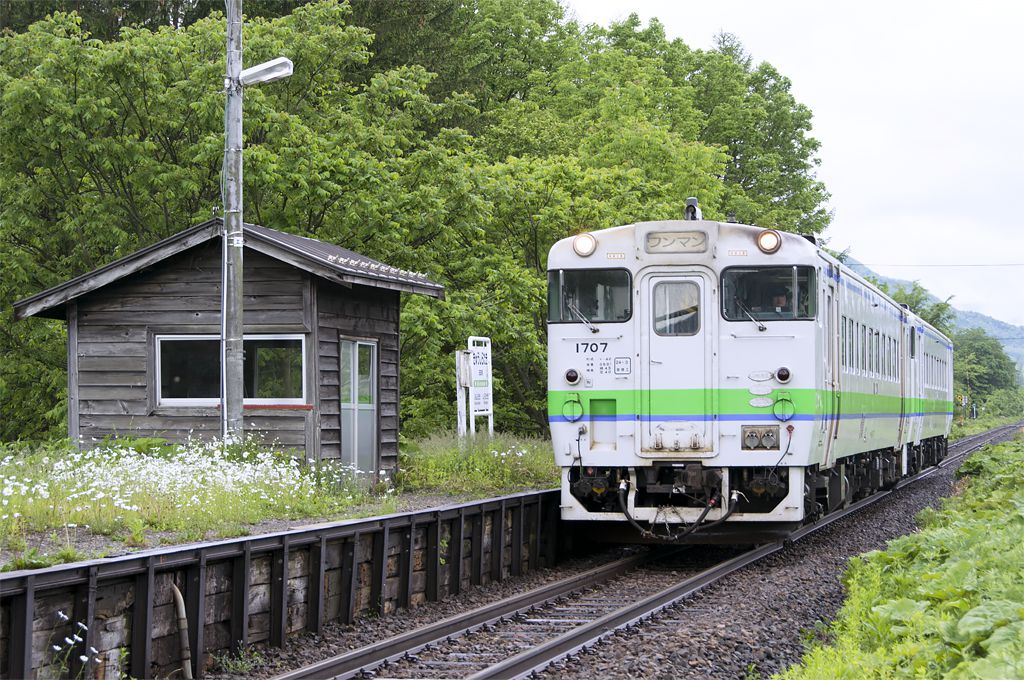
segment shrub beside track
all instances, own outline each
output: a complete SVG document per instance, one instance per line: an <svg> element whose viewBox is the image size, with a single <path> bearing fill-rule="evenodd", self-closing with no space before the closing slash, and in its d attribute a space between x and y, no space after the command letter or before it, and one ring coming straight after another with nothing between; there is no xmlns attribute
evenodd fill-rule
<svg viewBox="0 0 1024 680"><path fill-rule="evenodd" d="M783 675L784 680L799 680L824 677L853 678L904 676L958 678L992 677L998 678L1024 677L1024 549L1024 479L1019 472L1024 462L1024 439L987 448L962 463L959 475L965 482L964 493L947 500L940 511L927 510L920 515L923 531L893 541L887 550L869 553L852 561L846 579L849 596L833 627L833 645L810 650L801 664Z"/></svg>

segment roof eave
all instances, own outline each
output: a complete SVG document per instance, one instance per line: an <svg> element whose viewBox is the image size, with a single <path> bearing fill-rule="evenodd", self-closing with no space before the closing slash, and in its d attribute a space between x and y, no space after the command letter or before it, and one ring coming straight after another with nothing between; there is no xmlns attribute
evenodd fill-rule
<svg viewBox="0 0 1024 680"><path fill-rule="evenodd" d="M35 315L50 318L65 318L62 309L68 302L155 264L177 253L201 244L219 235L219 220L208 220L97 269L30 297L17 301L13 304L16 321ZM58 308L62 308L60 315L53 315Z"/></svg>

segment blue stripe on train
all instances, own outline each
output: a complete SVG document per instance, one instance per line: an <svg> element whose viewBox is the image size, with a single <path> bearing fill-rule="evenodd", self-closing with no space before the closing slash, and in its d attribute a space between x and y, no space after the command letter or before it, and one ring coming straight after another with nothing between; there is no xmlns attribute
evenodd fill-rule
<svg viewBox="0 0 1024 680"><path fill-rule="evenodd" d="M661 422L704 422L717 420L721 422L772 422L780 420L770 413L764 414L720 414L716 416L704 414L666 415L654 416L630 414L604 415L593 415L586 418L592 422L629 422L639 420L646 422L654 421ZM826 415L824 419L853 420L862 418L871 419L896 419L898 415L889 413L868 413L866 414L842 414L838 416ZM953 416L954 412L918 412L905 414L907 418L934 416ZM787 421L805 422L819 420L822 416L811 414L796 414ZM561 415L549 416L549 423L577 422L582 418L573 420Z"/></svg>

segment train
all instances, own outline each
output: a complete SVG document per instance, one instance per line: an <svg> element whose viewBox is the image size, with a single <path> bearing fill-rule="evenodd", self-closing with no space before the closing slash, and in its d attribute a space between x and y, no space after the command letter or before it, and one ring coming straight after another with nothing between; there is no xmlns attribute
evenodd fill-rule
<svg viewBox="0 0 1024 680"><path fill-rule="evenodd" d="M821 247L815 237L727 221L704 220L697 199L687 199L683 219L644 222L581 233L554 243L548 255L548 414L555 459L561 470L561 519L594 538L613 541L699 543L751 542L775 539L940 461L946 454L953 413L953 345L949 338Z"/></svg>

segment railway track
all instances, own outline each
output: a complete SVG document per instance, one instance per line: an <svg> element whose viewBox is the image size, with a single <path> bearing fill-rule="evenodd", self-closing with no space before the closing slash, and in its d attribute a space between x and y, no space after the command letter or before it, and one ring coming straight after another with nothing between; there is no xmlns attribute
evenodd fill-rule
<svg viewBox="0 0 1024 680"><path fill-rule="evenodd" d="M697 551L683 547L642 550L623 559L509 599L471 611L370 646L359 648L313 665L277 676L276 680L367 677L384 678L523 678L595 644L620 629L633 626L726 576L785 548L788 543L798 540L960 460L968 454L1021 428L1019 423L966 438L951 445L947 457L938 464L794 532L788 538L736 554L707 548Z"/></svg>

